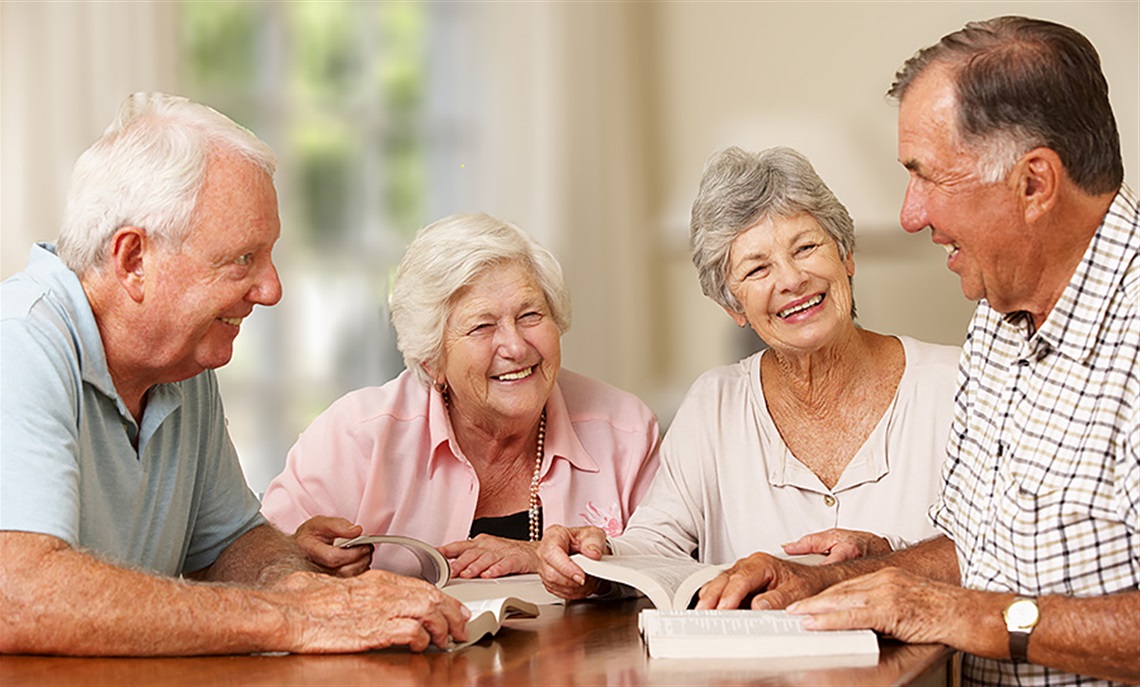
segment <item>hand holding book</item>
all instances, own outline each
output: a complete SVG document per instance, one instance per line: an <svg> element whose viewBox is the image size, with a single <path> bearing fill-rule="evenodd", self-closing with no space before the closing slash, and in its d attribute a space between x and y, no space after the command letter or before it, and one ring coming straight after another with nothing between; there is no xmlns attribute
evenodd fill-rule
<svg viewBox="0 0 1140 687"><path fill-rule="evenodd" d="M590 526L570 528L559 525L552 525L545 530L538 550L539 556L538 571L547 590L558 597L569 600L587 598L598 591L598 579L587 575L579 565L571 559L571 554L580 554L584 557L596 560L601 558L606 551L606 533L599 528Z"/></svg>
<svg viewBox="0 0 1140 687"><path fill-rule="evenodd" d="M337 539L350 539L360 536L363 532L363 528L343 518L323 516L314 516L300 525L292 536L293 540L303 553L324 573L341 577L352 577L360 574L369 569L371 563L373 550L370 546L351 547L345 548L335 544Z"/></svg>

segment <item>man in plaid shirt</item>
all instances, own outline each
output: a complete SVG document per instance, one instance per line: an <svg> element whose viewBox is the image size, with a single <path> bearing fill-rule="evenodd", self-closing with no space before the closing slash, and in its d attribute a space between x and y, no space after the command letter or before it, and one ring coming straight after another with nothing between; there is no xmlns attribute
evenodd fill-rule
<svg viewBox="0 0 1140 687"><path fill-rule="evenodd" d="M929 513L942 535L889 556L812 569L754 554L702 589L701 607L734 607L749 593L759 589L753 607L780 607L828 588L819 595L787 606L815 629L871 628L909 642L941 642L963 651L963 682L986 684L1093 684L1108 680L1140 682L1140 221L1136 197L1124 183L1119 138L1097 52L1084 36L1065 26L1013 16L969 24L906 62L888 93L899 102L897 151L910 176L900 220L909 233L931 228L932 241L948 249L947 267L960 276L965 296L980 301L964 346L942 494Z"/></svg>

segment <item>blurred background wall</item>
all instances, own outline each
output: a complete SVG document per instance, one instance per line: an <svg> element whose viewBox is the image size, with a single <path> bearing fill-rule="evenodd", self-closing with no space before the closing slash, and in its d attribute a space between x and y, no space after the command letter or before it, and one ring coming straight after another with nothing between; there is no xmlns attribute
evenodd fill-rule
<svg viewBox="0 0 1140 687"><path fill-rule="evenodd" d="M1140 1L1062 2L321 2L6 2L0 9L0 277L22 269L31 242L56 238L71 165L109 122L120 100L134 90L164 90L206 102L255 131L280 153L278 183L284 232L275 254L286 292L277 308L255 310L238 340L233 362L220 372L230 426L251 486L260 492L280 468L297 433L344 391L389 380L402 366L384 306L389 275L415 229L447 213L482 210L516 222L559 256L574 298L574 325L563 341L564 365L640 394L667 423L688 384L705 368L737 360L761 345L701 294L687 252L688 209L705 159L721 147L790 145L806 153L856 219L856 296L863 327L959 345L972 310L928 235L908 236L898 228L897 214L907 177L895 160L895 112L883 97L897 67L916 50L971 20L1013 13L1058 20L1082 31L1100 50L1122 136L1127 181L1135 188L1140 162Z"/></svg>

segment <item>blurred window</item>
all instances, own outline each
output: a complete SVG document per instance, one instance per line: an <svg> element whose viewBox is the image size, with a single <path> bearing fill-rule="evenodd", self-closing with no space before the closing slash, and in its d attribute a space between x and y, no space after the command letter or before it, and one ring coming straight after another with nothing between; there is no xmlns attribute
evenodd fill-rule
<svg viewBox="0 0 1140 687"><path fill-rule="evenodd" d="M411 235L440 209L454 204L429 189L432 159L451 156L463 140L439 132L456 130L455 122L438 113L463 111L428 99L429 90L443 97L451 90L431 81L441 79L440 69L429 74L431 31L460 24L463 7L412 2L224 2L201 0L180 4L181 78L188 96L222 111L272 145L280 158L276 181L284 232L274 254L285 292L277 308L258 308L243 328L230 364L219 371L231 431L251 487L259 493L280 470L296 435L328 404L351 389L383 383L403 369L385 308L388 278Z"/></svg>

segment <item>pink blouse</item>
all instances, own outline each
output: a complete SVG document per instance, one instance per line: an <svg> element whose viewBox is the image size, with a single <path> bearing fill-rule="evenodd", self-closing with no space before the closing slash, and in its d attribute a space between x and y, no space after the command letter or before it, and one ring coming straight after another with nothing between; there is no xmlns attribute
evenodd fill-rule
<svg viewBox="0 0 1140 687"><path fill-rule="evenodd" d="M340 516L363 526L365 534L397 534L414 537L437 546L468 537L479 493L479 479L458 446L441 395L405 371L384 386L359 389L337 400L304 431L289 453L284 471L271 482L262 501L262 513L288 534L313 515ZM618 535L647 489L658 465L659 426L653 413L635 396L563 368L547 402L547 426L539 492L545 525L596 525L612 536ZM372 566L406 573L403 563L387 564L376 554Z"/></svg>

